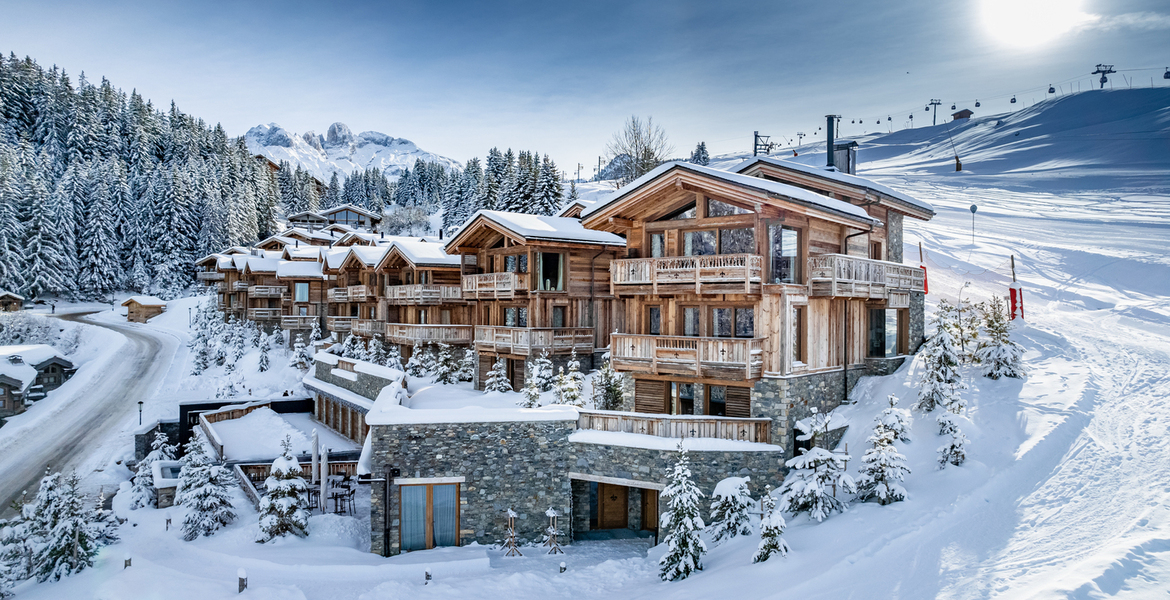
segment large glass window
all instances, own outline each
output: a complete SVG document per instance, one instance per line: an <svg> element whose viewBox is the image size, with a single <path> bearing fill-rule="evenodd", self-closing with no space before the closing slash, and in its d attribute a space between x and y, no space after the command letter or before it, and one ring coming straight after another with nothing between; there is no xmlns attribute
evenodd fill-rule
<svg viewBox="0 0 1170 600"><path fill-rule="evenodd" d="M712 313L712 323L715 337L744 337L749 338L754 336L754 308L713 308Z"/></svg>
<svg viewBox="0 0 1170 600"><path fill-rule="evenodd" d="M707 217L713 217L728 216L744 214L748 214L752 212L750 210L714 199L707 199Z"/></svg>
<svg viewBox="0 0 1170 600"><path fill-rule="evenodd" d="M685 307L682 309L683 315L683 336L700 336L700 321L701 309L698 307Z"/></svg>
<svg viewBox="0 0 1170 600"><path fill-rule="evenodd" d="M691 203L659 219L659 221L666 221L684 219L694 219L697 215L695 203Z"/></svg>
<svg viewBox="0 0 1170 600"><path fill-rule="evenodd" d="M726 394L727 390L726 386L710 385L707 388L708 414L712 416L726 416Z"/></svg>
<svg viewBox="0 0 1170 600"><path fill-rule="evenodd" d="M870 313L868 353L869 357L889 357L896 356L898 351L897 336L898 325L896 309L871 309Z"/></svg>
<svg viewBox="0 0 1170 600"><path fill-rule="evenodd" d="M754 230L750 228L740 228L736 229L728 229L720 230L719 241L720 249L719 254L750 254L755 252L755 247Z"/></svg>
<svg viewBox="0 0 1170 600"><path fill-rule="evenodd" d="M459 542L459 484L432 484L430 485L401 485L401 545L404 552L446 546L457 546Z"/></svg>
<svg viewBox="0 0 1170 600"><path fill-rule="evenodd" d="M737 308L735 311L735 336L749 338L754 337L754 308Z"/></svg>
<svg viewBox="0 0 1170 600"><path fill-rule="evenodd" d="M551 326L555 328L561 328L565 327L566 315L566 307L562 306L554 306L552 309L552 322Z"/></svg>
<svg viewBox="0 0 1170 600"><path fill-rule="evenodd" d="M650 335L661 335L661 308L658 306L648 307L648 331Z"/></svg>
<svg viewBox="0 0 1170 600"><path fill-rule="evenodd" d="M538 263L538 271L540 278L537 289L544 291L564 291L564 255L559 253L537 253Z"/></svg>
<svg viewBox="0 0 1170 600"><path fill-rule="evenodd" d="M679 383L671 382L672 404L672 413L685 415L694 414L695 384L689 383Z"/></svg>
<svg viewBox="0 0 1170 600"><path fill-rule="evenodd" d="M769 282L774 283L798 283L799 230L776 224L769 226L770 262L770 271Z"/></svg>
<svg viewBox="0 0 1170 600"><path fill-rule="evenodd" d="M712 310L713 316L713 323L714 335L717 337L732 337L733 333L732 323L733 319L733 309L729 308L716 308Z"/></svg>
<svg viewBox="0 0 1170 600"><path fill-rule="evenodd" d="M298 282L294 284L295 299L294 297L295 302L309 302L309 282Z"/></svg>
<svg viewBox="0 0 1170 600"><path fill-rule="evenodd" d="M650 235L651 247L651 257L665 257L665 237L663 233L656 233Z"/></svg>
<svg viewBox="0 0 1170 600"><path fill-rule="evenodd" d="M716 232L713 230L701 230L697 231L688 231L683 233L684 245L683 254L686 256L695 256L712 255L716 254Z"/></svg>

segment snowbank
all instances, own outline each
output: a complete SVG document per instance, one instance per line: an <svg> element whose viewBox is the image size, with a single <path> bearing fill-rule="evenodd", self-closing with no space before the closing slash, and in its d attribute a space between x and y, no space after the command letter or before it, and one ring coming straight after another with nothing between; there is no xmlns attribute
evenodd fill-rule
<svg viewBox="0 0 1170 600"><path fill-rule="evenodd" d="M780 446L746 441L709 438L671 438L632 433L590 430L579 430L569 435L569 442L630 447L666 451L677 451L680 441L683 448L689 451L764 452L779 452L783 450Z"/></svg>

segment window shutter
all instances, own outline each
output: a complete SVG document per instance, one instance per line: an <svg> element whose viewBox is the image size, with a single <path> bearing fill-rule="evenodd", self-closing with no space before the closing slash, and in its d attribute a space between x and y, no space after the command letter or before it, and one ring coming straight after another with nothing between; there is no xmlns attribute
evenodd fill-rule
<svg viewBox="0 0 1170 600"><path fill-rule="evenodd" d="M751 416L750 405L750 388L742 387L732 387L728 386L726 389L726 416L731 417L748 418Z"/></svg>
<svg viewBox="0 0 1170 600"><path fill-rule="evenodd" d="M662 414L666 414L666 383L661 381L639 380L635 380L635 403L634 412Z"/></svg>

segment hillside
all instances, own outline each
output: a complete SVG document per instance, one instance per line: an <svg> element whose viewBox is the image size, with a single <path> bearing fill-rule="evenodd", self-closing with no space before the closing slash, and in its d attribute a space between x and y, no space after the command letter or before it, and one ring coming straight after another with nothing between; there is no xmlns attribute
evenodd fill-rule
<svg viewBox="0 0 1170 600"><path fill-rule="evenodd" d="M406 169L413 168L416 161L435 162L451 168L460 168L459 162L420 149L411 141L368 130L354 136L347 125L339 122L331 124L324 136L311 131L299 135L288 131L273 123L255 126L244 135L249 150L256 154L262 154L277 163L287 161L294 165L298 164L322 181L328 181L335 171L342 177L358 170L377 168L390 178L395 179Z"/></svg>

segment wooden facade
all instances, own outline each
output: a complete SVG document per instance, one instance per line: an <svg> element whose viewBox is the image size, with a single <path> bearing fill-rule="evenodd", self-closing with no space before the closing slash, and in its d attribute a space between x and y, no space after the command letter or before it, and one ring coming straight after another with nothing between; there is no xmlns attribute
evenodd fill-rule
<svg viewBox="0 0 1170 600"><path fill-rule="evenodd" d="M133 296L124 301L121 305L127 308L127 321L137 323L145 323L150 319L163 313L166 309L166 302L158 298L147 296Z"/></svg>

